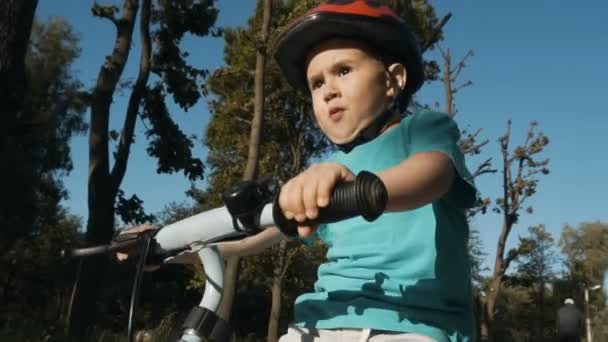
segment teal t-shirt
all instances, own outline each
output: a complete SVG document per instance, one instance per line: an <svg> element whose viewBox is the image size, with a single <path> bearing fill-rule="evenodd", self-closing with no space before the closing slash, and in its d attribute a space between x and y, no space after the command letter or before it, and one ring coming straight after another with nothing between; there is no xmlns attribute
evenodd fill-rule
<svg viewBox="0 0 608 342"><path fill-rule="evenodd" d="M458 176L449 192L437 201L414 210L382 214L375 222L368 222L359 217L321 226L316 234L328 245L327 262L319 267L314 292L302 295L296 299L294 324L305 327L322 329L341 328L368 328L392 331L418 333L432 337L439 341L473 341L475 336L475 327L473 314L470 269L467 245L469 231L464 210L475 203L477 195L471 175L465 166L464 158L457 144L460 135L457 125L448 115L429 111L421 111L406 117L396 126L371 141L356 147L348 154L337 152L332 159L347 166L354 174L364 170L376 173L395 166L416 153L431 151L444 152L452 161Z"/></svg>

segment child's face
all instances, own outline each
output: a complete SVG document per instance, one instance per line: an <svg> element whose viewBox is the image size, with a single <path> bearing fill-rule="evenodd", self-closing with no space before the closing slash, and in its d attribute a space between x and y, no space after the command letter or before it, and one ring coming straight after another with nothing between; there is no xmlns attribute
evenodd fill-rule
<svg viewBox="0 0 608 342"><path fill-rule="evenodd" d="M354 140L360 131L366 127L379 115L385 110L392 99L391 83L385 65L376 58L371 55L363 45L354 41L338 39L332 39L317 46L309 55L306 75L312 99L314 114L318 124L322 130L331 141L338 144L343 144Z"/></svg>

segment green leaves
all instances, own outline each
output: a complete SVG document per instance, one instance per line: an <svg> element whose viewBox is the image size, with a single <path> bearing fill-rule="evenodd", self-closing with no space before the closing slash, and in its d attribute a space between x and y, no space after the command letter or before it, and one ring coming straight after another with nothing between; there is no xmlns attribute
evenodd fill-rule
<svg viewBox="0 0 608 342"><path fill-rule="evenodd" d="M201 92L206 91L202 82L208 75L208 71L194 67L186 61L188 54L181 51L179 45L183 37L187 33L200 37L208 35L219 36L223 30L214 27L219 11L215 8L213 0L184 0L178 1L160 0L152 12L152 24L156 29L153 34L155 45L152 72L161 77L166 86L167 92L173 95L173 99L182 109L186 110L193 106L201 97Z"/></svg>
<svg viewBox="0 0 608 342"><path fill-rule="evenodd" d="M603 275L608 269L608 224L601 222L584 222L577 228L570 226L566 226L563 231L560 242L560 246L565 256L565 265L571 278L576 280L581 284L593 285L601 283Z"/></svg>
<svg viewBox="0 0 608 342"><path fill-rule="evenodd" d="M120 217L123 223L127 225L132 225L141 224L147 222L151 222L155 221L154 215L150 215L146 214L142 205L143 201L136 195L132 195L130 198L126 198L123 191L119 189L117 193L116 201L115 206L116 210L116 214Z"/></svg>
<svg viewBox="0 0 608 342"><path fill-rule="evenodd" d="M155 87L147 90L145 98L142 116L144 119L148 120L151 125L146 129L146 136L149 140L148 154L158 159L157 173L171 173L181 171L191 180L202 178L204 168L201 160L193 157L191 149L194 145L193 139L185 135L171 117L164 102L164 92L161 84L157 83Z"/></svg>

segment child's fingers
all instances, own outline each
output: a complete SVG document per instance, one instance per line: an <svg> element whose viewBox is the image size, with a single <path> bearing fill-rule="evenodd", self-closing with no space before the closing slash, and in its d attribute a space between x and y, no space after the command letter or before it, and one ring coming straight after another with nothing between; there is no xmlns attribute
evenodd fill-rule
<svg viewBox="0 0 608 342"><path fill-rule="evenodd" d="M332 191L337 180L338 174L336 173L329 173L325 176L320 178L317 185L317 192L316 205L319 207L326 207L329 203Z"/></svg>
<svg viewBox="0 0 608 342"><path fill-rule="evenodd" d="M299 222L303 222L306 218L306 211L303 198L304 188L305 183L301 182L296 182L295 186L293 187L293 191L291 195L291 210L294 215L294 219Z"/></svg>
<svg viewBox="0 0 608 342"><path fill-rule="evenodd" d="M126 253L122 253L118 252L120 253L116 253L116 257L119 262L122 262L128 259L128 254Z"/></svg>
<svg viewBox="0 0 608 342"><path fill-rule="evenodd" d="M144 223L144 224L130 228L119 233L121 234L125 234L142 233L151 230L155 230L159 229L159 227L155 225L148 223ZM126 261L129 257L128 253L121 252L117 252L115 255L117 261L122 262Z"/></svg>
<svg viewBox="0 0 608 342"><path fill-rule="evenodd" d="M318 225L313 225L315 226L298 226L298 233L301 237L306 238L307 238L311 237L318 228Z"/></svg>
<svg viewBox="0 0 608 342"><path fill-rule="evenodd" d="M302 216L304 206L302 202L302 186L296 180L291 180L282 187L281 190L279 200L279 204L284 214L287 219L294 219L298 220L298 215Z"/></svg>
<svg viewBox="0 0 608 342"><path fill-rule="evenodd" d="M313 219L317 217L318 210L317 207L317 189L318 191L317 181L313 178L309 181L304 184L303 192L303 196L302 200L304 205L305 214L308 219Z"/></svg>

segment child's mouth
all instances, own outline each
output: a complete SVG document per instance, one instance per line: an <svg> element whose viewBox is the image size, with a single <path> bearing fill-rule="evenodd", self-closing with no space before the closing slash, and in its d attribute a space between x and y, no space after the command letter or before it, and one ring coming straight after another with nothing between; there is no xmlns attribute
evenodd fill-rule
<svg viewBox="0 0 608 342"><path fill-rule="evenodd" d="M330 119L334 120L332 121L337 121L343 116L344 110L343 108L332 108L329 113Z"/></svg>

